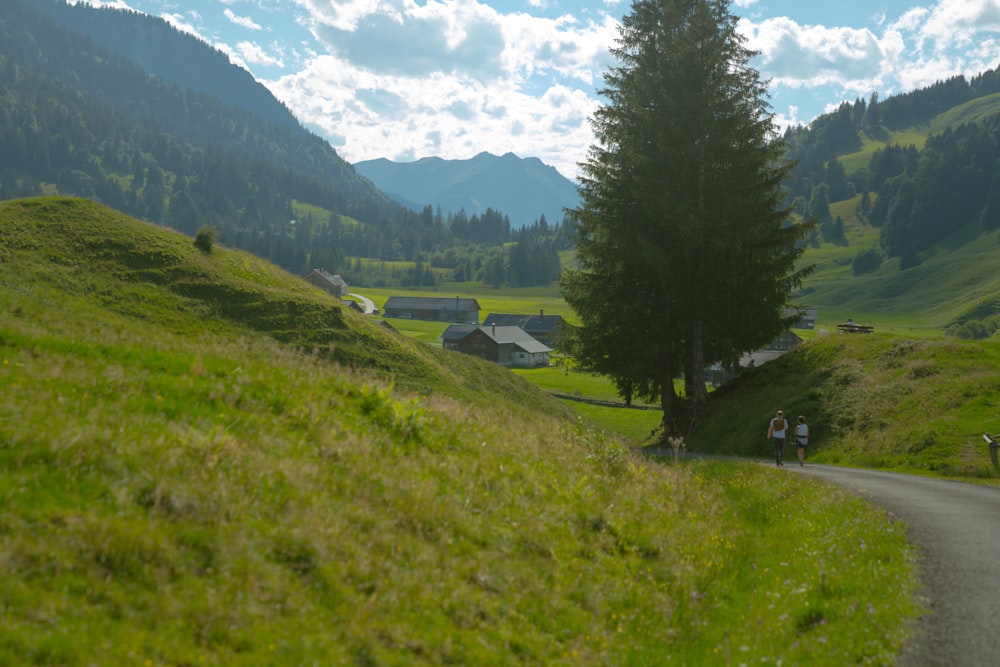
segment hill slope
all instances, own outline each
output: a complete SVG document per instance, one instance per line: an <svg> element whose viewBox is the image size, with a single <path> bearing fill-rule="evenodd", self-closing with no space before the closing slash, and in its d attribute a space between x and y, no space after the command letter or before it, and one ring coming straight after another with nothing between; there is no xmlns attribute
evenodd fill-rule
<svg viewBox="0 0 1000 667"><path fill-rule="evenodd" d="M997 342L907 338L877 333L873 335L831 334L814 338L788 354L750 370L711 394L707 418L689 444L694 450L750 456L768 456L771 447L764 437L769 420L779 408L792 419L804 414L810 427L809 460L863 467L886 468L964 478L985 478L997 483L998 471L993 468L982 434L1000 432L1000 346Z"/></svg>
<svg viewBox="0 0 1000 667"><path fill-rule="evenodd" d="M178 30L161 18L123 9L99 9L84 3L68 4L62 0L34 0L33 4L68 28L88 36L96 42L122 54L138 64L147 72L181 88L217 97L226 105L242 109L270 123L304 133L304 129L288 108L248 72L232 64L226 55L193 35Z"/></svg>
<svg viewBox="0 0 1000 667"><path fill-rule="evenodd" d="M917 102L907 104L922 120L915 125L886 129L872 137L855 127L857 147L826 154L843 165L844 173L853 185L836 188L823 181L822 166L803 182L812 182L828 193L849 193L847 198L830 197L828 221L836 220L842 231L838 238L817 238L802 259L818 268L807 280L795 301L820 308L820 316L827 324L851 316L901 332L944 332L966 338L987 339L1000 330L1000 286L993 270L1000 258L997 231L1000 221L991 203L995 199L990 182L1000 183L1000 155L994 151L1000 95L981 83L984 93L974 97L976 86L938 114L927 114ZM852 110L848 107L822 118L817 126L793 136L794 141L808 146L810 137ZM889 100L902 106L910 98L902 96ZM995 79L998 72L989 72L981 79ZM912 98L918 100L929 91L917 91ZM834 228L830 221L821 226L824 230ZM850 128L848 120L839 124Z"/></svg>
<svg viewBox="0 0 1000 667"><path fill-rule="evenodd" d="M219 247L204 255L185 237L81 200L55 198L0 202L0 503L3 621L0 663L79 665L441 664L652 665L668 654L687 664L707 664L735 645L748 661L832 665L888 662L898 650L915 607L912 560L900 532L880 513L837 491L775 475L764 467L696 463L690 470L633 459L619 444L562 417L559 405L497 366L413 344L375 326L301 281L249 255ZM779 563L799 555L793 583Z"/></svg>
<svg viewBox="0 0 1000 667"><path fill-rule="evenodd" d="M333 267L344 252L354 252L345 239L363 229L364 245L385 247L418 217L392 201L336 154L327 142L287 121L275 125L261 109L255 114L153 76L112 47L101 44L24 0L11 0L0 17L0 89L6 113L0 116L0 151L4 156L4 172L0 182L0 198L61 194L92 198L136 217L169 226L193 236L201 225L212 225L227 244L247 250L300 274L316 266ZM174 34L176 49L160 56L186 63L207 57L199 72L211 72L210 84L221 92L233 88L243 91L234 97L257 99L263 92L245 82L248 73L233 65L220 65L221 54ZM136 33L170 33L160 20L115 10L82 8L89 27L101 26L105 33L122 20ZM300 217L303 224L295 229L290 222Z"/></svg>

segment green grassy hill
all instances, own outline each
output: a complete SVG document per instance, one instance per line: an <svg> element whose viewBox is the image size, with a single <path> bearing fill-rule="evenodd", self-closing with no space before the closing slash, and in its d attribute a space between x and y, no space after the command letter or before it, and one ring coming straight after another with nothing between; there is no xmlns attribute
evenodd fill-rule
<svg viewBox="0 0 1000 667"><path fill-rule="evenodd" d="M507 370L417 343L379 327L296 278L245 254L219 247L201 254L186 237L136 221L85 200L45 198L0 203L0 599L0 664L21 665L591 665L710 664L729 662L829 665L891 663L916 612L915 561L898 523L845 493L756 464L699 461L680 466L644 458L570 415L562 405Z"/></svg>
<svg viewBox="0 0 1000 667"><path fill-rule="evenodd" d="M764 436L768 422L778 408L793 418L805 415L812 431L809 455L813 461L909 471L998 483L982 434L1000 432L1000 347L996 342L930 338L919 339L893 335L850 335L834 334L816 337L782 357L750 370L712 394L705 424L690 441L696 450L750 456L766 456L770 451Z"/></svg>
<svg viewBox="0 0 1000 667"><path fill-rule="evenodd" d="M843 219L847 246L823 242L819 248L809 248L801 261L816 265L816 271L808 277L800 293L794 296L796 303L817 307L821 322L828 327L849 317L874 324L882 330L917 336L937 335L964 324L994 317L993 304L1000 301L1000 280L994 270L1000 260L1000 237L994 232L983 233L969 224L924 258L920 265L901 272L898 259L888 260L875 272L858 276L852 273L852 262L859 252L878 246L880 230L866 224L857 214L861 195L849 200L831 203L831 215ZM996 114L1000 106L1000 94L977 98L940 114L926 124L890 132L882 139L866 138L860 151L838 157L849 174L868 165L874 150L893 144L923 147L928 137L965 123L976 122Z"/></svg>
<svg viewBox="0 0 1000 667"><path fill-rule="evenodd" d="M976 123L1000 112L1000 94L992 94L971 100L937 115L930 122L911 127L885 131L885 137L874 138L865 135L862 140L862 146L858 151L838 156L848 173L868 165L872 156L876 150L894 144L903 146L912 145L919 149L923 148L928 137L945 131L950 128L955 128L965 123Z"/></svg>
<svg viewBox="0 0 1000 667"><path fill-rule="evenodd" d="M939 336L954 325L995 316L994 304L1000 300L1000 278L994 269L1000 262L1000 239L995 232L958 234L924 259L919 266L900 271L898 259L887 261L876 271L860 275L853 274L852 262L856 254L877 244L878 230L861 223L852 211L854 200L834 206L842 210L850 245L841 246L825 243L819 248L809 248L801 261L816 265L816 271L807 278L801 291L792 297L795 303L818 308L821 326L833 331L833 325L852 316L856 321L874 324L880 330L915 336Z"/></svg>

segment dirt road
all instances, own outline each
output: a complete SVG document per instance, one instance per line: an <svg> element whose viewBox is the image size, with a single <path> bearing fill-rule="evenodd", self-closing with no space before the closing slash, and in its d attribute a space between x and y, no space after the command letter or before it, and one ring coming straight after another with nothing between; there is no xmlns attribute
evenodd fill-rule
<svg viewBox="0 0 1000 667"><path fill-rule="evenodd" d="M917 546L921 555L922 594L928 600L930 612L919 621L917 635L897 664L906 667L983 667L1000 665L1000 489L942 480L891 473L807 464L804 468L791 461L785 464L788 471L818 477L851 490L893 513L908 525L910 541Z"/></svg>

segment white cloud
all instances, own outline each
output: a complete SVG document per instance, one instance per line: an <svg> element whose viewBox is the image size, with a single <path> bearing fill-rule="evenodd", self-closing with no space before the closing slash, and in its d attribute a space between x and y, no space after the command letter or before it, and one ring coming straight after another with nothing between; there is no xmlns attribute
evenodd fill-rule
<svg viewBox="0 0 1000 667"><path fill-rule="evenodd" d="M1000 31L1000 3L996 0L941 0L932 10L922 27L919 42L922 48L927 40L932 42L935 50L942 51L955 47L968 46L978 33Z"/></svg>
<svg viewBox="0 0 1000 667"><path fill-rule="evenodd" d="M867 29L843 28L831 28L823 26L803 26L787 18L782 17L755 23L745 19L740 21L739 30L748 38L748 47L761 53L758 66L774 84L792 87L813 87L834 83L844 86L870 85L881 80L884 54L879 38Z"/></svg>
<svg viewBox="0 0 1000 667"><path fill-rule="evenodd" d="M806 93L817 101L823 98L820 112L831 111L839 105L839 101L865 97L876 91L883 97L924 87L960 74L969 77L997 66L1000 35L1000 0L939 0L924 6L913 7L894 19L889 19L882 11L873 15L872 24L877 32L864 28L841 26L802 25L788 18L776 17L756 22L746 19L740 20L739 29L748 39L748 46L762 53L754 62L765 79L771 80L773 96L783 98L783 91L798 91L796 99L804 102ZM812 115L798 120L799 109L790 106L788 111L775 116L779 126L809 121Z"/></svg>
<svg viewBox="0 0 1000 667"><path fill-rule="evenodd" d="M272 55L259 45L253 42L243 41L236 44L235 51L243 61L251 64L269 67L284 67L284 62L279 58Z"/></svg>
<svg viewBox="0 0 1000 667"><path fill-rule="evenodd" d="M476 0L432 0L419 4L410 0L352 0L334 3L299 0L309 11L309 30L326 51L304 62L300 71L266 83L305 123L320 130L350 162L384 155L393 159L413 159L434 155L447 158L466 158L482 151L538 157L572 177L593 139L588 120L598 106L592 91L609 61L607 51L617 34L617 22L602 12L584 20L567 15L550 19L521 12L502 13Z"/></svg>
<svg viewBox="0 0 1000 667"><path fill-rule="evenodd" d="M211 42L207 38L202 35L199 29L182 14L173 13L162 13L160 17L179 31L188 33L206 42ZM196 13L192 13L191 18L197 22L198 18Z"/></svg>
<svg viewBox="0 0 1000 667"><path fill-rule="evenodd" d="M124 0L66 0L68 5L89 5L98 8L106 8L124 10L129 10L134 9Z"/></svg>
<svg viewBox="0 0 1000 667"><path fill-rule="evenodd" d="M262 30L262 27L249 17L242 17L238 16L230 9L226 8L223 13L230 22L244 28L257 31Z"/></svg>

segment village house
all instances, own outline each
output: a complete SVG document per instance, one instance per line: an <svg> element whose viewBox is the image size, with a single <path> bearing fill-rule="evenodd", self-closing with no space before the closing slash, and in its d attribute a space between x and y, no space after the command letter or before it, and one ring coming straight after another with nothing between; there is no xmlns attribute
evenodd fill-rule
<svg viewBox="0 0 1000 667"><path fill-rule="evenodd" d="M519 327L513 326L477 326L459 338L461 331L457 330L451 333L451 349L507 366L527 368L549 366L551 349L532 337Z"/></svg>
<svg viewBox="0 0 1000 667"><path fill-rule="evenodd" d="M441 336L442 348L449 350L458 350L459 342L479 327L475 324L452 324L447 327Z"/></svg>
<svg viewBox="0 0 1000 667"><path fill-rule="evenodd" d="M490 313L483 321L484 326L492 325L503 326L515 326L519 327L537 340L550 347L558 347L564 326L564 318L559 315L545 315L544 310L540 310L537 315Z"/></svg>
<svg viewBox="0 0 1000 667"><path fill-rule="evenodd" d="M817 319L817 309L813 307L807 308L786 308L784 312L784 317L798 317L799 319L791 326L798 329L814 329Z"/></svg>
<svg viewBox="0 0 1000 667"><path fill-rule="evenodd" d="M390 296L384 305L383 312L384 317L391 318L411 319L468 324L478 324L481 307L474 298L465 298L457 297L449 298Z"/></svg>
<svg viewBox="0 0 1000 667"><path fill-rule="evenodd" d="M341 276L328 273L325 269L319 268L311 271L303 278L308 282L328 292L338 298L341 298L348 293L348 286Z"/></svg>

